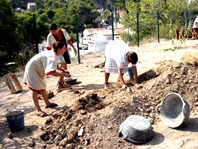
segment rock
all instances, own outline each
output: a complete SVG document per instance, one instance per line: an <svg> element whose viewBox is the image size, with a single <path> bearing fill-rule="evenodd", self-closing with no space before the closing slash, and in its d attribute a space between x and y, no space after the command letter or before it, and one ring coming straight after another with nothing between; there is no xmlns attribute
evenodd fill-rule
<svg viewBox="0 0 198 149"><path fill-rule="evenodd" d="M182 141L178 142L178 148L180 148L185 144L184 141L185 140L180 140Z"/></svg>
<svg viewBox="0 0 198 149"><path fill-rule="evenodd" d="M112 126L108 125L107 129L108 127L108 129L112 129Z"/></svg>
<svg viewBox="0 0 198 149"><path fill-rule="evenodd" d="M99 68L103 68L105 66L105 62L103 62L99 64Z"/></svg>
<svg viewBox="0 0 198 149"><path fill-rule="evenodd" d="M86 146L90 144L90 139L89 139L85 140L84 146L85 144Z"/></svg>
<svg viewBox="0 0 198 149"><path fill-rule="evenodd" d="M59 146L63 147L64 149L66 146L66 139L64 139L59 142Z"/></svg>
<svg viewBox="0 0 198 149"><path fill-rule="evenodd" d="M99 66L100 65L96 64L92 67L97 68L99 68Z"/></svg>
<svg viewBox="0 0 198 149"><path fill-rule="evenodd" d="M82 145L78 145L77 149L83 149Z"/></svg>
<svg viewBox="0 0 198 149"><path fill-rule="evenodd" d="M80 114L85 115L87 114L86 110L80 110Z"/></svg>
<svg viewBox="0 0 198 149"><path fill-rule="evenodd" d="M100 141L97 141L95 145L98 146L100 145Z"/></svg>
<svg viewBox="0 0 198 149"><path fill-rule="evenodd" d="M47 148L47 145L43 144L45 145L40 146L43 148Z"/></svg>
<svg viewBox="0 0 198 149"><path fill-rule="evenodd" d="M49 134L47 132L43 132L40 136L40 138L44 141L50 140L49 139Z"/></svg>
<svg viewBox="0 0 198 149"><path fill-rule="evenodd" d="M194 105L197 106L198 106L198 102L195 102Z"/></svg>
<svg viewBox="0 0 198 149"><path fill-rule="evenodd" d="M61 135L61 139L64 139L65 138L67 134L66 135L66 131L64 131Z"/></svg>
<svg viewBox="0 0 198 149"><path fill-rule="evenodd" d="M10 131L8 134L8 138L12 139L13 137L12 133Z"/></svg>
<svg viewBox="0 0 198 149"><path fill-rule="evenodd" d="M73 145L71 144L67 144L66 147L66 149L73 149Z"/></svg>
<svg viewBox="0 0 198 149"><path fill-rule="evenodd" d="M35 143L33 139L28 145L30 147L34 147L35 145Z"/></svg>
<svg viewBox="0 0 198 149"><path fill-rule="evenodd" d="M132 91L129 86L128 88L127 86L126 92L131 93Z"/></svg>
<svg viewBox="0 0 198 149"><path fill-rule="evenodd" d="M79 138L80 137L83 136L84 129L82 127L78 133Z"/></svg>
<svg viewBox="0 0 198 149"><path fill-rule="evenodd" d="M49 125L53 123L53 122L52 118L48 118L45 122L46 125Z"/></svg>
<svg viewBox="0 0 198 149"><path fill-rule="evenodd" d="M60 140L61 137L59 135L55 137L54 141L56 145L58 145L61 139Z"/></svg>

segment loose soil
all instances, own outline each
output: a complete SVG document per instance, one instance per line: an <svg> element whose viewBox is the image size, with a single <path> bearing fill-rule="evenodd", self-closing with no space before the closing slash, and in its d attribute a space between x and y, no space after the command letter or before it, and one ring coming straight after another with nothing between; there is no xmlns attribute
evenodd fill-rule
<svg viewBox="0 0 198 149"><path fill-rule="evenodd" d="M197 91L198 75L197 67L189 63L182 62L181 58L184 52L189 51L196 51L198 47L197 40L186 40L184 44L178 46L179 49L174 50L170 40L162 40L158 44L156 40L150 40L137 47L131 47L139 55L139 61L137 65L138 71L140 75L140 82L138 83L128 80L128 74L123 75L129 88L122 90L120 84L117 80L118 75L111 75L110 78L111 87L107 90L103 89L104 83L104 68L97 65L104 63L104 52L102 51L81 56L81 65L76 62L69 65L69 70L73 77L77 77L77 84L73 85L71 89L56 92L56 85L58 78L50 76L46 78L47 84L47 90L54 93L54 97L50 98L50 101L57 103L59 106L53 109L46 109L43 101L40 100L41 108L50 115L43 118L36 116L35 109L32 99L31 94L27 87L23 85L23 91L16 94L11 94L8 90L4 82L1 83L1 87L0 94L1 98L0 103L0 148L59 148L86 148L90 149L101 148L116 148L124 149L133 148L150 148L154 149L163 148L179 148L183 149L190 148L194 149L198 147L198 120L197 116L198 102L198 95ZM161 103L166 95L173 92L179 93L189 104L191 111L189 120L180 127L176 129L169 128L162 122L159 115L156 111L156 106ZM128 142L118 137L118 132L120 124L129 116L134 114L141 115L150 120L154 133L153 139L144 144L136 144ZM10 132L5 115L8 110L16 110L24 110L25 114L25 128L18 132ZM22 85L22 78L23 74L17 74Z"/></svg>

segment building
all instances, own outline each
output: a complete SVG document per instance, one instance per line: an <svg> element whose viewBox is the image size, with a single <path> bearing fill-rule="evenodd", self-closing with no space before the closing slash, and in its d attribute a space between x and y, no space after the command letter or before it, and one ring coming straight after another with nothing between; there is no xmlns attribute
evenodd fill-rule
<svg viewBox="0 0 198 149"><path fill-rule="evenodd" d="M34 9L32 10L36 10L36 3L32 2L31 3L27 3L27 10Z"/></svg>
<svg viewBox="0 0 198 149"><path fill-rule="evenodd" d="M83 33L84 36L80 39L80 48L81 46L83 50L85 48L83 47L88 47L88 51L93 52L98 51L105 50L106 45L111 39L112 41L112 29L110 28L91 28L89 29L85 29L85 31ZM124 32L124 30L120 28L116 28L115 30L114 28L114 38L120 38L120 34Z"/></svg>
<svg viewBox="0 0 198 149"><path fill-rule="evenodd" d="M27 10L28 3L34 3L37 1L35 0L12 0L11 3L12 1L13 9L19 12L22 11Z"/></svg>

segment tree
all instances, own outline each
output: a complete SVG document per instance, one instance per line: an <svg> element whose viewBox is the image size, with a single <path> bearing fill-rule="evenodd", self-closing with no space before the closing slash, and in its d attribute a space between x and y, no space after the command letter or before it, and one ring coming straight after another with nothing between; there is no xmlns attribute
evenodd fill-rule
<svg viewBox="0 0 198 149"><path fill-rule="evenodd" d="M35 3L36 1L37 9L41 9L39 8L43 9L44 8L44 4L43 0L36 0Z"/></svg>
<svg viewBox="0 0 198 149"><path fill-rule="evenodd" d="M46 1L45 1L43 5L44 5L44 8L58 9L59 8L67 7L67 3L69 3L65 0L48 0Z"/></svg>
<svg viewBox="0 0 198 149"><path fill-rule="evenodd" d="M0 66L1 69L0 74L1 75L6 72L5 65L8 62L14 61L13 60L14 53L19 53L17 52L21 49L20 36L17 32L16 30L17 28L17 21L13 11L10 3L6 2L6 0L0 0L0 35L1 33L0 40L0 57L1 61Z"/></svg>
<svg viewBox="0 0 198 149"><path fill-rule="evenodd" d="M106 9L108 5L107 2L107 0L94 0L95 5L94 3L94 5L98 6L95 8L99 7L97 8L101 8Z"/></svg>
<svg viewBox="0 0 198 149"><path fill-rule="evenodd" d="M136 15L138 11L139 15L139 20L140 34L140 38L142 38L148 35L155 33L157 29L157 16L158 10L160 15L159 21L161 29L160 28L161 32L163 30L165 34L169 32L169 30L171 31L175 29L177 27L185 26L185 8L189 6L188 5L186 0L168 0L164 1L158 0L142 0L138 2L136 2L133 0L126 0L125 5L126 8L129 14L125 13L123 21L124 26L131 29L134 32L136 32L137 24L137 20ZM163 36L164 34L160 34ZM136 34L133 35L136 36Z"/></svg>
<svg viewBox="0 0 198 149"><path fill-rule="evenodd" d="M74 16L76 15L78 16L78 20L79 26L83 26L85 24L89 26L95 27L95 20L99 14L95 9L94 11L94 5L92 1L90 0L70 0L68 3L67 7L60 8L56 10L55 17L54 15L53 21L59 25L60 27L65 28L69 32L75 32L75 21Z"/></svg>

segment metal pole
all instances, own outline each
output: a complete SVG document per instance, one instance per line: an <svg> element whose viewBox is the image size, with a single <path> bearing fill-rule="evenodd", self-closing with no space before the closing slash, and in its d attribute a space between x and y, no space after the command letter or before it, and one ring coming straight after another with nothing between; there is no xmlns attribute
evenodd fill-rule
<svg viewBox="0 0 198 149"><path fill-rule="evenodd" d="M80 65L80 56L79 43L78 29L78 22L76 14L75 16L75 24L76 34L77 44L78 58L78 62Z"/></svg>
<svg viewBox="0 0 198 149"><path fill-rule="evenodd" d="M139 13L137 11L137 42L139 48Z"/></svg>
<svg viewBox="0 0 198 149"><path fill-rule="evenodd" d="M36 16L37 15L33 14L33 21L35 34L35 38L36 48L36 53L39 53L38 48L38 41L37 37L38 39L37 35L36 22Z"/></svg>
<svg viewBox="0 0 198 149"><path fill-rule="evenodd" d="M158 10L157 16L157 20L158 32L158 44L160 41L159 28L159 12Z"/></svg>
<svg viewBox="0 0 198 149"><path fill-rule="evenodd" d="M112 18L112 40L114 40L114 20L113 11L111 16Z"/></svg>

